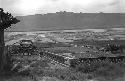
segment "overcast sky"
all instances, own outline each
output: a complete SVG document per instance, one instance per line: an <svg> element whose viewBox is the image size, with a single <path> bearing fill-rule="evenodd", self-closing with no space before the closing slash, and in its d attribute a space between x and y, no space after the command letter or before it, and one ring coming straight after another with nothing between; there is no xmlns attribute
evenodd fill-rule
<svg viewBox="0 0 125 81"><path fill-rule="evenodd" d="M107 13L125 13L125 0L0 0L0 7L4 8L4 10L5 10L12 13L14 15L27 15L36 14L43 13L41 14L47 13L63 11L75 12L92 13L104 12Z"/></svg>

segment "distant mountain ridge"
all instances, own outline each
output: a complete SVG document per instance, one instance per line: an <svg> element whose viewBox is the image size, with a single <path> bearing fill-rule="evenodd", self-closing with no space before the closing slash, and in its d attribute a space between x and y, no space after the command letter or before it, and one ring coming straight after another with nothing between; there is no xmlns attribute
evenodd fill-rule
<svg viewBox="0 0 125 81"><path fill-rule="evenodd" d="M44 14L45 15L40 14L25 16L21 16L15 17L21 21L15 25L14 24L11 28L7 28L9 29L5 31L35 31L40 30L38 31L43 30L57 30L74 29L89 29L93 28L91 29L98 28L100 29L105 28L109 28L120 27L125 28L125 13L77 13L64 12L60 12L56 13L52 13Z"/></svg>

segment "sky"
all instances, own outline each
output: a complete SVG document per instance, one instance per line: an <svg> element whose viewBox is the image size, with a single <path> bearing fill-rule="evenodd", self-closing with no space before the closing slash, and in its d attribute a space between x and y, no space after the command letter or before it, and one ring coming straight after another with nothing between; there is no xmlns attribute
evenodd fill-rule
<svg viewBox="0 0 125 81"><path fill-rule="evenodd" d="M12 13L12 14L18 16L16 15L20 16L23 15L21 16L27 15L40 14L53 13L61 11L73 12L80 13L78 12L89 13L96 13L100 12L109 13L125 13L125 0L0 0L0 7L1 7L6 11Z"/></svg>

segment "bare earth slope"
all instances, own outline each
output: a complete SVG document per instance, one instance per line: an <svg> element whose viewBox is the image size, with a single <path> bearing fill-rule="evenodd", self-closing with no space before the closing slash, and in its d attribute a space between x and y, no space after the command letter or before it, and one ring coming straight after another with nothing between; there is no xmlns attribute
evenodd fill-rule
<svg viewBox="0 0 125 81"><path fill-rule="evenodd" d="M74 13L64 12L60 12L58 13L50 13L42 15L40 14L25 16L18 16L17 18L22 21L13 26L15 27L13 27L8 29L7 31L26 31L43 30L52 30L69 29L83 29L90 28L88 29L93 28L107 28L120 27L124 27L125 25L125 13Z"/></svg>

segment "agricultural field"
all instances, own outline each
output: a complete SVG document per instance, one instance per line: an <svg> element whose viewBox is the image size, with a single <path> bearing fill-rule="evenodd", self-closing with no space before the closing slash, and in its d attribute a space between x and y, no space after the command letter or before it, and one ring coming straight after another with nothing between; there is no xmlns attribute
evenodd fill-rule
<svg viewBox="0 0 125 81"><path fill-rule="evenodd" d="M8 76L8 80L1 79L3 80L1 81L16 81L16 77L13 76L18 75L17 78L21 78L23 79L19 81L120 81L124 81L125 69L125 65L123 60L119 63L112 63L106 60L106 63L105 61L100 63L96 62L94 64L90 63L90 65L85 64L79 66L75 68L70 67L70 63L69 65L64 64L66 63L75 58L75 59L84 58L90 58L107 57L111 57L124 56L125 50L125 29L121 28L113 28L111 29L92 29L76 30L46 31L26 32L5 32L5 49L7 54L12 56L12 70L14 75L12 75L13 79L11 80ZM22 40L28 40L32 41L32 43L29 47L25 45L21 47L20 41ZM118 51L111 50L106 46L111 43L111 46L115 44ZM123 49L118 49L118 47L122 48ZM66 61L67 62L62 62L62 61Z"/></svg>

